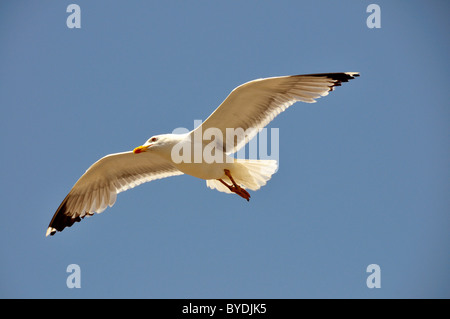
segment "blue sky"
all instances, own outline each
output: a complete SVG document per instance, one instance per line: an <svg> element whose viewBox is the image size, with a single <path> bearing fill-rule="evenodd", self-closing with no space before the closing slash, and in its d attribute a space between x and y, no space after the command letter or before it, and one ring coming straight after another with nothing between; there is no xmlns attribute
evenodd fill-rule
<svg viewBox="0 0 450 319"><path fill-rule="evenodd" d="M449 1L350 1L6 1L0 4L0 47L1 167L0 298L421 298L449 298L449 225L449 70ZM167 133L178 127L193 128L195 119L205 119L236 86L259 77L358 70L362 75L314 104L297 103L274 120L268 128L280 128L280 168L267 185L252 195L251 202L206 188L205 182L185 175L152 182L118 195L116 205L48 239L44 235L53 213L78 178L94 161L107 154L131 150L154 134ZM81 29L68 29L66 7L73 2L81 6ZM381 6L381 29L368 29L366 7L374 2ZM66 266L77 263L81 269L81 289L68 289ZM381 289L368 289L366 266L377 263L381 269Z"/></svg>

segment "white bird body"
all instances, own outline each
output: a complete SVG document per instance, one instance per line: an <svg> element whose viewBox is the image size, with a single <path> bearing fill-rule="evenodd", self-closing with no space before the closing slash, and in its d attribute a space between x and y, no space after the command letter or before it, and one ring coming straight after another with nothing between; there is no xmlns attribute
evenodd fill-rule
<svg viewBox="0 0 450 319"><path fill-rule="evenodd" d="M178 164L173 164L176 168L185 174L205 180L226 178L224 173L225 169L230 170L236 166L236 163L185 163L183 162Z"/></svg>
<svg viewBox="0 0 450 319"><path fill-rule="evenodd" d="M186 134L166 134L153 136L143 145L136 148L132 151L107 155L96 162L80 177L56 211L49 225L46 235L53 235L87 216L92 216L95 212L100 213L115 203L117 194L143 183L166 177L186 174L205 180L208 187L226 193L235 193L248 201L251 195L244 189L257 190L265 184L277 170L277 162L273 160L236 159L229 155L238 151L263 128L280 113L296 102L315 103L316 99L327 95L333 88L360 75L356 72L334 73L286 76L254 80L243 84L234 89L216 110L198 127ZM215 138L212 142L203 140L203 132L213 132Z"/></svg>
<svg viewBox="0 0 450 319"><path fill-rule="evenodd" d="M231 172L236 183L245 188L256 190L263 186L277 168L276 160L248 160L236 159L228 155L219 147L214 147L214 157L208 152L211 148L210 143L202 139L195 138L190 132L189 134L166 134L154 136L139 148L146 149L146 152L139 152L139 156L144 155L159 156L172 165L182 173L208 181L207 185L211 188L228 193L232 192L221 183L215 182L220 179L228 183L232 183L231 179L225 173L227 170ZM175 150L182 150L189 154L177 157ZM151 139L157 139L156 143L152 142Z"/></svg>
<svg viewBox="0 0 450 319"><path fill-rule="evenodd" d="M151 145L146 152L139 153L139 156L151 153L161 157L171 164L182 173L205 180L222 178L225 176L224 172L225 168L229 170L236 166L235 159L223 153L220 149L216 149L217 153L215 157L215 161L208 161L208 158L205 158L205 149L209 144L202 140L200 141L196 141L190 137L190 134L165 134L153 137L158 139L158 143L153 145L151 142L143 144L144 147ZM182 160L174 160L173 148L179 145L185 150L190 150L190 154L187 156L183 156ZM197 152L202 156L195 156ZM221 158L221 160L217 160L217 158Z"/></svg>

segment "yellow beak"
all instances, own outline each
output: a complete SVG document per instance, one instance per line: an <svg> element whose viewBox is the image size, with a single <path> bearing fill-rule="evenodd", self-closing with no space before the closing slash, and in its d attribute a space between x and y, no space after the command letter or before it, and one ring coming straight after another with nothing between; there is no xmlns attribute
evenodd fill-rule
<svg viewBox="0 0 450 319"><path fill-rule="evenodd" d="M148 146L140 146L136 147L133 151L134 154L136 154L147 151L150 146L151 145L146 145Z"/></svg>

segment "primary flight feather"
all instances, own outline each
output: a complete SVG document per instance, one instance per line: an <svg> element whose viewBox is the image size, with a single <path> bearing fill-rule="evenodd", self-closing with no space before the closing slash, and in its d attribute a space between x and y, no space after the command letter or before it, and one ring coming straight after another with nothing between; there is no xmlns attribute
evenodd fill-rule
<svg viewBox="0 0 450 319"><path fill-rule="evenodd" d="M47 229L46 236L53 235L87 216L102 212L115 203L117 194L146 182L171 176L186 174L206 180L208 187L227 193L235 193L248 201L250 196L246 189L254 191L265 185L277 168L276 160L250 160L236 159L230 156L241 148L280 113L296 102L315 103L317 98L328 95L333 88L358 76L358 72L345 72L286 76L258 79L243 84L234 89L216 110L197 128L186 134L166 134L153 136L143 145L136 148L132 151L107 155L96 162L77 181L56 211ZM214 161L204 159L199 162L194 160L193 155L186 160L181 161L173 156L180 154L173 151L179 148L186 150L198 147L203 151L208 143L196 140L195 135L213 128L223 138L215 141L217 145ZM227 129L233 129L236 134L227 134Z"/></svg>

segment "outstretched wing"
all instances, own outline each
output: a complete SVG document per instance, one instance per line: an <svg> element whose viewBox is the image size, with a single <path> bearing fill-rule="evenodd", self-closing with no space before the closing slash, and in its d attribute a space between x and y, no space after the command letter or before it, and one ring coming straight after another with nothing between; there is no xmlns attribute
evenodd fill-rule
<svg viewBox="0 0 450 319"><path fill-rule="evenodd" d="M92 216L94 212L101 213L109 206L111 206L115 203L117 194L146 182L171 176L184 174L175 168L172 164L159 156L151 152L146 152L135 154L132 152L122 152L105 156L92 165L80 178L75 184L56 211L48 227L46 235L54 235L57 231L61 231L66 227L70 227L74 222L78 222L86 216Z"/></svg>
<svg viewBox="0 0 450 319"><path fill-rule="evenodd" d="M342 82L347 82L360 74L356 72L347 72L345 73L331 73L285 76L259 79L245 83L235 88L216 110L200 126L190 133L193 134L199 130L205 131L210 128L218 128L221 132L223 137L222 144L223 150L228 154L234 153L241 148L263 128L279 114L297 101L309 103L315 103L316 99L327 95L336 86L340 86ZM226 132L227 128L235 129L232 134Z"/></svg>

